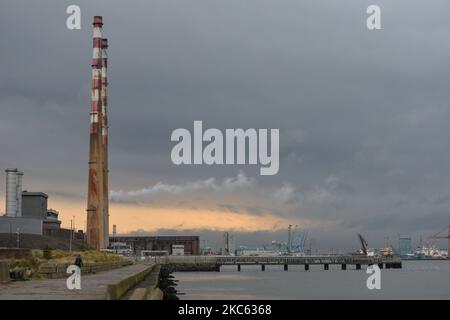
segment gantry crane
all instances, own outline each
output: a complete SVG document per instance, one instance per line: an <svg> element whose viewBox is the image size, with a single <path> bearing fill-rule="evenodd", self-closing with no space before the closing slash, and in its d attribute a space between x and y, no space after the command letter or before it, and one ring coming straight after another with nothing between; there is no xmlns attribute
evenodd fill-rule
<svg viewBox="0 0 450 320"><path fill-rule="evenodd" d="M435 240L440 239L448 239L447 255L447 259L450 259L450 223L448 226L448 232L447 235L441 235L447 228L443 229L437 233L432 236L428 237Z"/></svg>

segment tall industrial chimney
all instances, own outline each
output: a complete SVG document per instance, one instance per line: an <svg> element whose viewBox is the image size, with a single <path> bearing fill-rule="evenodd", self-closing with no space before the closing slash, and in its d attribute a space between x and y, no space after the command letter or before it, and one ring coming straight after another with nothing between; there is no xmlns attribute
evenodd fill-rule
<svg viewBox="0 0 450 320"><path fill-rule="evenodd" d="M103 175L104 165L103 148L102 125L102 72L102 27L103 25L101 16L95 16L93 24L93 49L92 72L91 106L90 121L90 136L89 159L88 193L87 208L87 239L88 245L97 250L106 248L104 232L105 232L105 226L104 219L105 215L104 198L104 182Z"/></svg>
<svg viewBox="0 0 450 320"><path fill-rule="evenodd" d="M108 165L108 129L107 106L107 88L108 84L107 71L107 65L108 61L107 57L108 39L102 39L102 88L101 92L102 106L102 139L103 173L103 189L104 217L103 221L104 225L104 244L106 248L109 244L109 199L108 174L109 170Z"/></svg>
<svg viewBox="0 0 450 320"><path fill-rule="evenodd" d="M6 209L6 216L11 217L18 217L22 216L22 179L23 173L16 168L9 168L5 170L6 174L6 199L5 203Z"/></svg>

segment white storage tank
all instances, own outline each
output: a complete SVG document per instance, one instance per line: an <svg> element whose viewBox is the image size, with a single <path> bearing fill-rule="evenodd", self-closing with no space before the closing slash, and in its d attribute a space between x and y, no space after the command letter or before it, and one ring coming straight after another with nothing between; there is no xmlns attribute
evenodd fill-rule
<svg viewBox="0 0 450 320"><path fill-rule="evenodd" d="M11 217L21 217L22 189L22 179L23 173L16 168L9 168L5 170L6 172L6 199L5 203L6 207L6 216Z"/></svg>

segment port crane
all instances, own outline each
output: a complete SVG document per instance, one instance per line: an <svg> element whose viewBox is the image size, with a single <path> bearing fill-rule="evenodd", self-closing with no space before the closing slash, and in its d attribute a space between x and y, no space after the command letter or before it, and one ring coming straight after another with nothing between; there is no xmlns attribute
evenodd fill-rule
<svg viewBox="0 0 450 320"><path fill-rule="evenodd" d="M450 259L450 223L448 226L448 234L446 235L442 235L446 228L440 231L432 236L428 237L435 240L435 241L438 239L448 239L447 255L447 259Z"/></svg>
<svg viewBox="0 0 450 320"><path fill-rule="evenodd" d="M305 246L308 234L308 230L303 230L305 231L301 231L299 235L293 240L292 245L292 251L304 255L305 253Z"/></svg>
<svg viewBox="0 0 450 320"><path fill-rule="evenodd" d="M230 237L228 232L224 232L224 236L223 234L224 240L224 253L222 254L226 255L230 255Z"/></svg>
<svg viewBox="0 0 450 320"><path fill-rule="evenodd" d="M361 250L364 255L367 255L367 250L368 244L367 242L361 234L358 234L359 241L361 242Z"/></svg>

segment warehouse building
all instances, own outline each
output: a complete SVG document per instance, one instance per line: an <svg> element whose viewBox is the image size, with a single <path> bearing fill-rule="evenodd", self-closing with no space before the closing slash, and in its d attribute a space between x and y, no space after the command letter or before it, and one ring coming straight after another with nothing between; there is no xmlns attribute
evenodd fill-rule
<svg viewBox="0 0 450 320"><path fill-rule="evenodd" d="M132 248L134 254L140 255L142 250L159 251L166 251L170 254L174 254L173 249L177 248L178 251L181 245L184 249L184 255L196 255L200 254L200 241L199 236L113 236L109 238L110 244L115 242L124 243Z"/></svg>

